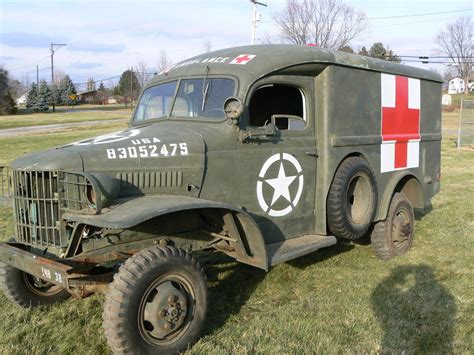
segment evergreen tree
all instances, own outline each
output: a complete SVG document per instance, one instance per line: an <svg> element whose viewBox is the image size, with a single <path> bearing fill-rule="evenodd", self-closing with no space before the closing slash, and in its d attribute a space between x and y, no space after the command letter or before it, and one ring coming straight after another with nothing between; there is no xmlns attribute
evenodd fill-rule
<svg viewBox="0 0 474 355"><path fill-rule="evenodd" d="M0 67L0 115L5 115L12 114L16 113L17 109L15 101L14 101L11 93L12 89L7 71Z"/></svg>
<svg viewBox="0 0 474 355"><path fill-rule="evenodd" d="M26 101L26 108L32 111L37 112L38 112L38 89L36 83L32 83L30 89L27 94Z"/></svg>
<svg viewBox="0 0 474 355"><path fill-rule="evenodd" d="M98 90L99 96L102 104L105 104L106 100L107 93L104 85L102 81L101 80Z"/></svg>
<svg viewBox="0 0 474 355"><path fill-rule="evenodd" d="M47 84L45 80L41 80L38 88L37 101L37 108L39 112L44 112L48 111L49 107L50 106L48 106L51 100L51 91Z"/></svg>
<svg viewBox="0 0 474 355"><path fill-rule="evenodd" d="M103 92L105 92L105 88L103 82L101 81L99 86L98 91Z"/></svg>
<svg viewBox="0 0 474 355"><path fill-rule="evenodd" d="M128 101L129 100L133 101L133 99L137 98L139 93L141 89L139 82L135 74L131 70L127 70L123 72L118 85L118 93L125 97L125 101L126 106Z"/></svg>
<svg viewBox="0 0 474 355"><path fill-rule="evenodd" d="M369 56L373 58L375 58L385 60L399 63L401 61L399 57L391 50L387 47L387 49L385 48L381 42L375 42L369 50L368 55Z"/></svg>
<svg viewBox="0 0 474 355"><path fill-rule="evenodd" d="M346 45L338 49L340 51L350 53L354 53L354 50L348 45Z"/></svg>
<svg viewBox="0 0 474 355"><path fill-rule="evenodd" d="M59 88L60 96L56 96L60 98L60 100L61 104L65 104L69 106L70 104L74 105L75 103L75 97L77 93L76 89L72 81L69 76L70 75L65 75L65 76L61 82L60 81Z"/></svg>
<svg viewBox="0 0 474 355"><path fill-rule="evenodd" d="M364 56L369 56L369 54L365 46L363 46L359 52L358 54Z"/></svg>
<svg viewBox="0 0 474 355"><path fill-rule="evenodd" d="M50 104L52 105L54 100L55 105L62 105L62 91L60 85L55 83L55 84L51 86L51 99Z"/></svg>

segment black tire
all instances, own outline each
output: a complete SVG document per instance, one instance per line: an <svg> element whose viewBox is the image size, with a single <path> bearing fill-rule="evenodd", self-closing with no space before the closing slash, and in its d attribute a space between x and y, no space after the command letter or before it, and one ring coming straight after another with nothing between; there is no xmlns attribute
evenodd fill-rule
<svg viewBox="0 0 474 355"><path fill-rule="evenodd" d="M207 281L204 271L196 259L182 250L167 246L158 246L144 250L128 259L115 276L106 296L103 315L105 335L110 347L115 354L175 354L185 350L197 340L201 332L205 320L207 309Z"/></svg>
<svg viewBox="0 0 474 355"><path fill-rule="evenodd" d="M363 236L368 230L373 222L375 216L377 204L377 187L375 177L371 169L366 160L360 157L349 157L343 161L336 172L335 176L330 188L327 201L327 216L329 229L336 237L345 239L354 240Z"/></svg>
<svg viewBox="0 0 474 355"><path fill-rule="evenodd" d="M0 263L0 288L11 302L22 307L35 307L41 305L51 304L63 301L69 298L70 294L66 290L36 278L31 275L7 265L8 264Z"/></svg>
<svg viewBox="0 0 474 355"><path fill-rule="evenodd" d="M371 241L374 252L380 259L385 260L404 254L411 248L414 234L414 215L413 208L410 202L403 193L395 193L390 204L387 218L383 221L377 222L371 234Z"/></svg>

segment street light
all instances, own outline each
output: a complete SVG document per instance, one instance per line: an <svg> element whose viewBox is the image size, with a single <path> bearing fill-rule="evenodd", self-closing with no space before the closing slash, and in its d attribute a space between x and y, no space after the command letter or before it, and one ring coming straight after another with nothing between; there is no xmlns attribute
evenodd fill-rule
<svg viewBox="0 0 474 355"><path fill-rule="evenodd" d="M257 13L257 5L267 7L267 4L260 2L256 0L249 0L253 5L252 25L252 33L251 44L253 45L255 44L256 26L257 22L261 21L260 20L260 14Z"/></svg>

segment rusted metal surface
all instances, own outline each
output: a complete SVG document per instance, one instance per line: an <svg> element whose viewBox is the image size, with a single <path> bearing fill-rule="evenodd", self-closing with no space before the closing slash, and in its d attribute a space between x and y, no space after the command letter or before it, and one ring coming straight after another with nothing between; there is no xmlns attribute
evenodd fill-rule
<svg viewBox="0 0 474 355"><path fill-rule="evenodd" d="M9 265L55 285L68 289L68 272L72 267L53 260L36 255L6 243L0 243L0 261Z"/></svg>
<svg viewBox="0 0 474 355"><path fill-rule="evenodd" d="M10 170L8 166L4 166L0 165L0 205L10 207L12 206L12 186L10 176Z"/></svg>

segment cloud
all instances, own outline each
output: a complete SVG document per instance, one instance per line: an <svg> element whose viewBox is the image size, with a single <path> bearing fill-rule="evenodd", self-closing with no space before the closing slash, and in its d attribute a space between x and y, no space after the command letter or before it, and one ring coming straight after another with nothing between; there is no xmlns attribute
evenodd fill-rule
<svg viewBox="0 0 474 355"><path fill-rule="evenodd" d="M0 56L0 60L3 61L12 61L18 58L15 57L9 56Z"/></svg>
<svg viewBox="0 0 474 355"><path fill-rule="evenodd" d="M69 65L69 67L76 69L89 69L98 67L102 67L103 65L102 63L92 62L77 62Z"/></svg>
<svg viewBox="0 0 474 355"><path fill-rule="evenodd" d="M49 46L51 42L51 37L42 34L38 34L23 32L10 32L0 34L0 43L12 47L23 48L27 47L34 48L43 48ZM55 36L55 42L60 40Z"/></svg>
<svg viewBox="0 0 474 355"><path fill-rule="evenodd" d="M111 52L116 53L124 51L126 45L120 44L109 44L90 42L73 42L68 46L68 50L73 51L82 51L100 53Z"/></svg>

